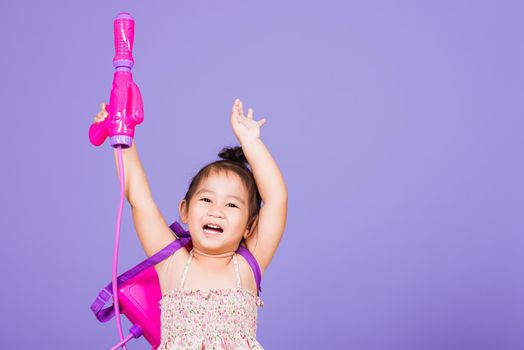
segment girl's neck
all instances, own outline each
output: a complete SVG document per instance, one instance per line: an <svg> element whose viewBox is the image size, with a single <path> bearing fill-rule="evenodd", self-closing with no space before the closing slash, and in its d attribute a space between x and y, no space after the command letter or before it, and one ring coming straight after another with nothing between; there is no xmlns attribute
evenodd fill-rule
<svg viewBox="0 0 524 350"><path fill-rule="evenodd" d="M235 252L228 252L220 254L209 254L202 251L194 247L193 248L192 253L195 259L206 266L206 268L217 271L221 270L229 265Z"/></svg>
<svg viewBox="0 0 524 350"><path fill-rule="evenodd" d="M236 253L234 252L228 252L220 254L208 254L194 247L193 248L193 253L195 253L206 257L215 258L222 258L232 256Z"/></svg>

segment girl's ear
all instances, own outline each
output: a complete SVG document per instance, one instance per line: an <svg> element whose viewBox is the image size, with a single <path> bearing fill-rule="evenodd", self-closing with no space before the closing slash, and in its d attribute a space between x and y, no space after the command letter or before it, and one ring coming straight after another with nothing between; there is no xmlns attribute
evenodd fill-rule
<svg viewBox="0 0 524 350"><path fill-rule="evenodd" d="M258 217L259 219L258 213L254 218L249 221L243 237L246 239L250 237L254 232L257 226L258 222Z"/></svg>
<svg viewBox="0 0 524 350"><path fill-rule="evenodd" d="M179 206L179 213L181 220L183 224L187 224L187 218L188 214L187 209L187 203L184 198L183 200L180 201Z"/></svg>

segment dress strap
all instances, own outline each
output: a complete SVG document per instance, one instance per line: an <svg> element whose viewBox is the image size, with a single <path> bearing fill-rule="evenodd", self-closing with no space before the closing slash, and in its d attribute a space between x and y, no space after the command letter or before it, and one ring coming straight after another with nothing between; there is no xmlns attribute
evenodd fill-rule
<svg viewBox="0 0 524 350"><path fill-rule="evenodd" d="M241 281L239 271L237 257L236 253L233 257L233 262L235 267L235 271L237 280L237 287L240 288L241 288Z"/></svg>
<svg viewBox="0 0 524 350"><path fill-rule="evenodd" d="M184 285L189 267L190 264L193 256L193 250L191 250L190 253L190 255L188 259L185 264L183 273L180 286L181 290L184 286Z"/></svg>
<svg viewBox="0 0 524 350"><path fill-rule="evenodd" d="M164 264L165 264L163 268L163 270L164 276L168 270L169 266L170 266L173 259L174 254L171 254L171 255Z"/></svg>

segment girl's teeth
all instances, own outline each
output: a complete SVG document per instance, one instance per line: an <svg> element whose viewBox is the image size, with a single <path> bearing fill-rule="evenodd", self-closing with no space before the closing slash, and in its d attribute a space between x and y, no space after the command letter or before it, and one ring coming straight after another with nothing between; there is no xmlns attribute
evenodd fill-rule
<svg viewBox="0 0 524 350"><path fill-rule="evenodd" d="M212 231L210 231L206 229L204 229L204 232L211 234L220 234L220 232Z"/></svg>

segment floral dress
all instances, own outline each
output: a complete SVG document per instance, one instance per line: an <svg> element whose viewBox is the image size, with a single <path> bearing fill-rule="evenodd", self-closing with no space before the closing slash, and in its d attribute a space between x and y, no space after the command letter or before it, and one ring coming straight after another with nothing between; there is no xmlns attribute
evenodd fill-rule
<svg viewBox="0 0 524 350"><path fill-rule="evenodd" d="M208 291L184 289L184 284L189 266L193 256L192 250L185 265L180 288L176 288L164 293L160 301L161 317L161 342L157 350L183 350L190 349L207 350L230 349L239 350L244 349L263 350L262 346L256 339L257 317L257 307L261 307L265 304L254 292L241 287L241 283L236 253L233 257L237 282L237 287L228 289L212 289Z"/></svg>

